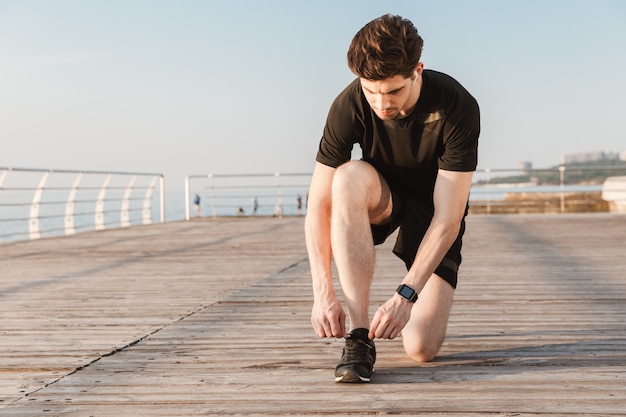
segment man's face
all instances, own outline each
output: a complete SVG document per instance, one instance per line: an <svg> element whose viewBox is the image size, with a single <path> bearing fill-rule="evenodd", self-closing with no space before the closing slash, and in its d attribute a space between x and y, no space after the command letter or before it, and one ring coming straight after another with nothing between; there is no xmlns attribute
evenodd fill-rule
<svg viewBox="0 0 626 417"><path fill-rule="evenodd" d="M379 118L385 120L399 119L408 115L415 105L419 96L419 87L416 83L418 73L416 72L412 77L406 78L400 75L395 76L387 79L376 81L360 78L362 89L369 104Z"/></svg>

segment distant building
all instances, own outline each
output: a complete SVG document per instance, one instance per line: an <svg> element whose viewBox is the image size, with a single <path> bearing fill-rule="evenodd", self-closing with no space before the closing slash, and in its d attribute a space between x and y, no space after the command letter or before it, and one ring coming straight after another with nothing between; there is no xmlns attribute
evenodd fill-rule
<svg viewBox="0 0 626 417"><path fill-rule="evenodd" d="M532 162L528 161L523 161L518 163L518 168L522 173L528 173L528 171L532 170Z"/></svg>
<svg viewBox="0 0 626 417"><path fill-rule="evenodd" d="M596 151L588 151L590 152L585 152L569 154L562 155L562 164L566 165L576 163L583 163L599 161L616 160L626 160L626 151L620 153L616 152Z"/></svg>

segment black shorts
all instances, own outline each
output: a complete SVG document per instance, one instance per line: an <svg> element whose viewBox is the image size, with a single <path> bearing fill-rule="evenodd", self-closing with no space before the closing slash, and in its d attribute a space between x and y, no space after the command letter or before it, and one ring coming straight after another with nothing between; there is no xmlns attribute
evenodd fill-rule
<svg viewBox="0 0 626 417"><path fill-rule="evenodd" d="M408 270L414 262L417 250L430 224L434 214L434 207L432 201L426 201L410 198L403 194L392 189L393 208L390 223L382 225L371 225L374 243L375 245L382 244L395 230L399 228L397 239L392 252L404 261ZM467 207L461 223L459 234L439 265L434 272L456 289L458 269L461 263L461 253L462 239L465 229L465 217L469 211Z"/></svg>

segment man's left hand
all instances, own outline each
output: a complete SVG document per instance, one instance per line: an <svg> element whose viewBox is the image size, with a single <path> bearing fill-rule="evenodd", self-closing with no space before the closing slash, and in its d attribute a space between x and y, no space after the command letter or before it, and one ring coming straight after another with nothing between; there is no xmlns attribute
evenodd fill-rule
<svg viewBox="0 0 626 417"><path fill-rule="evenodd" d="M377 310L371 324L368 337L371 339L377 338L382 339L393 339L398 336L410 319L411 310L414 304L406 300L397 294L393 294L395 295L391 298Z"/></svg>

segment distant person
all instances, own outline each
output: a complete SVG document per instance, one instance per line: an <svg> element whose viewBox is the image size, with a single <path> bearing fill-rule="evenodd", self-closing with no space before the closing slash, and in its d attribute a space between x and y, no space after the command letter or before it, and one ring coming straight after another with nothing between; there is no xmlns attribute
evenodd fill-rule
<svg viewBox="0 0 626 417"><path fill-rule="evenodd" d="M478 102L458 82L446 74L426 69L420 60L423 42L413 24L400 16L384 15L368 23L354 36L347 54L349 68L358 77L337 96L330 108L318 151L310 188L305 226L306 240L311 268L314 298L311 319L314 330L319 337L346 337L341 360L334 371L337 382L370 382L376 355L374 339L393 339L401 334L405 350L410 357L419 362L432 361L442 345L457 283L457 274L461 259L461 240L464 233L470 187L477 162L477 148L480 126ZM399 233L393 250L404 262L409 272L398 279L398 287L388 288L391 298L378 308L371 321L368 314L370 289L375 269L375 245L381 243L399 227ZM351 325L347 331L344 310L335 292L331 270L331 253L334 258ZM356 143L362 148L362 159L351 161L351 150Z"/></svg>
<svg viewBox="0 0 626 417"><path fill-rule="evenodd" d="M245 215L245 209L244 211L243 207L238 207L237 211L237 215Z"/></svg>
<svg viewBox="0 0 626 417"><path fill-rule="evenodd" d="M255 195L252 200L253 212L253 214L257 215L257 211L259 207L259 205L258 199Z"/></svg>
<svg viewBox="0 0 626 417"><path fill-rule="evenodd" d="M299 216L302 212L302 197L299 193L296 198L296 211Z"/></svg>
<svg viewBox="0 0 626 417"><path fill-rule="evenodd" d="M196 215L196 217L200 217L201 215L201 199L199 195L197 194L195 194L193 203Z"/></svg>

